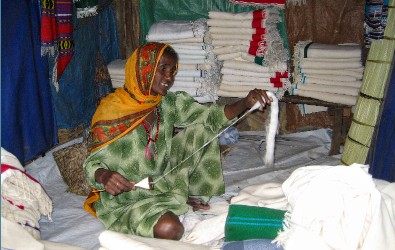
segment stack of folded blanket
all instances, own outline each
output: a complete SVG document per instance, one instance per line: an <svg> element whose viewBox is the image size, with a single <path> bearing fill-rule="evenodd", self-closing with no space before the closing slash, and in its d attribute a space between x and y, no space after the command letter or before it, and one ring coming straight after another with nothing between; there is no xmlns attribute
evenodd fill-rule
<svg viewBox="0 0 395 250"><path fill-rule="evenodd" d="M362 64L361 55L361 47L358 45L337 45L313 43L310 41L301 41L296 44L294 52L294 75L293 94L302 96L315 98L320 100L348 105L355 105L362 82L364 68Z"/></svg>
<svg viewBox="0 0 395 250"><path fill-rule="evenodd" d="M114 88L116 88L123 87L123 86L125 82L125 68L126 60L118 59L111 62L107 65L108 71L110 75L112 86Z"/></svg>
<svg viewBox="0 0 395 250"><path fill-rule="evenodd" d="M217 92L218 96L237 97L244 97L252 88L259 88L269 90L275 93L279 93L289 85L288 76L288 66L289 52L285 32L284 19L282 10L273 7L247 12L237 13L210 11L207 23L209 27L206 36L206 41L214 47L213 51L217 58L223 65L221 69L222 78Z"/></svg>
<svg viewBox="0 0 395 250"><path fill-rule="evenodd" d="M179 66L175 81L171 91L184 91L188 93L201 103L210 102L217 100L216 90L218 86L219 78L219 65L212 50L212 46L208 45L204 40L204 36L207 30L207 19L200 19L193 21L187 21L165 20L154 23L150 28L146 37L147 42L160 42L170 44L178 54L179 58Z"/></svg>

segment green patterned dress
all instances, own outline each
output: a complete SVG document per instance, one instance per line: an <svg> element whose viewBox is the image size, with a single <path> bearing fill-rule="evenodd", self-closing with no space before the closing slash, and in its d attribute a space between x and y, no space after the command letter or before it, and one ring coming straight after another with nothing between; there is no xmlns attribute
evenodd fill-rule
<svg viewBox="0 0 395 250"><path fill-rule="evenodd" d="M149 176L158 181L152 190L137 189L114 196L106 192L101 192L99 201L94 204L98 218L102 221L107 229L119 232L149 237L153 237L153 227L164 213L171 211L177 215L185 214L188 210L187 200L189 196L204 196L208 197L224 193L224 188L218 140L214 140L163 178L160 177L204 145L232 121L227 119L224 113L224 106L218 105L201 105L184 92L173 93L169 92L158 106L160 114L159 138L156 144L157 156L151 160L144 157L147 143L147 134L141 125L128 134L107 146L92 153L84 163L84 169L89 184L98 189L103 189L103 185L95 182L94 173L99 168L103 168L118 172L131 181L137 182ZM177 135L173 135L175 127L183 129ZM152 138L157 131L154 126Z"/></svg>

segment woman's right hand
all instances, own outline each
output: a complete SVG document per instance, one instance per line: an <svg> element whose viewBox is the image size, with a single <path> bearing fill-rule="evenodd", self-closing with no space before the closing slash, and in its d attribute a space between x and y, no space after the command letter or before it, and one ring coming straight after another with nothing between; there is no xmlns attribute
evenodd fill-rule
<svg viewBox="0 0 395 250"><path fill-rule="evenodd" d="M95 171L95 178L98 183L102 183L104 186L105 190L109 193L114 196L119 194L123 192L125 192L136 189L135 184L134 182L131 182L119 173L117 172L101 168Z"/></svg>

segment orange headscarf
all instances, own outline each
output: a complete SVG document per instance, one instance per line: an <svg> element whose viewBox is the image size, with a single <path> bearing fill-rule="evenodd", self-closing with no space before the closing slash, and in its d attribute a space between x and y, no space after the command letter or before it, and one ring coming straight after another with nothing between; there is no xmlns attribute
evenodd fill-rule
<svg viewBox="0 0 395 250"><path fill-rule="evenodd" d="M158 63L165 49L170 45L159 43L151 43L138 47L127 61L125 68L125 83L124 88L119 88L114 92L103 98L93 117L91 129L92 136L91 145L91 152L103 147L120 138L137 127L154 109L161 101L162 95L151 95L151 90Z"/></svg>

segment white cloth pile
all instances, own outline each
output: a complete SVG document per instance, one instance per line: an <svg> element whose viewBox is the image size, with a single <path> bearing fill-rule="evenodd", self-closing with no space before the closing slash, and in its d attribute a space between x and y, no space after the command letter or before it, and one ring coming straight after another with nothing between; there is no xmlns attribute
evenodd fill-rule
<svg viewBox="0 0 395 250"><path fill-rule="evenodd" d="M207 19L199 19L194 21L177 21L165 20L154 23L150 28L146 37L147 42L158 42L170 44L178 54L179 58L178 72L175 78L174 86L169 91L184 91L188 93L200 103L213 102L218 99L216 92L219 80L219 65L212 50L212 46L205 43L204 35L207 31Z"/></svg>
<svg viewBox="0 0 395 250"><path fill-rule="evenodd" d="M2 196L1 205L1 216L9 221L19 224L35 238L40 240L40 231L39 220L42 214L49 217L52 211L52 202L39 182L26 173L24 169L15 156L14 156L1 147L1 192Z"/></svg>
<svg viewBox="0 0 395 250"><path fill-rule="evenodd" d="M288 211L286 215L284 231L279 233L276 241L288 250L299 249L361 249L383 249L395 249L395 183L374 179L367 173L368 169L367 165L354 164L350 166L315 166L303 167L295 170L287 180L283 183L282 188L287 200Z"/></svg>
<svg viewBox="0 0 395 250"><path fill-rule="evenodd" d="M49 220L52 212L52 201L38 181L26 173L23 167L15 156L3 148L1 148L1 192L2 196L1 203L1 248L4 249L49 250L83 250L82 248L68 245L45 241L41 240L39 220L41 216L48 216Z"/></svg>
<svg viewBox="0 0 395 250"><path fill-rule="evenodd" d="M219 61L223 63L221 70L222 77L218 91L218 96L233 97L244 97L251 89L258 88L265 89L275 93L280 93L290 85L288 78L288 68L289 52L277 24L283 23L284 20L278 8L266 8L260 10L238 13L210 11L207 23L209 27L206 36L206 41L210 43L214 47L213 51Z"/></svg>
<svg viewBox="0 0 395 250"><path fill-rule="evenodd" d="M310 41L300 41L295 45L294 54L294 81L292 89L293 94L317 99L325 101L353 106L356 102L362 82L364 68L362 64L361 49L359 45L351 44L337 45L313 43Z"/></svg>

